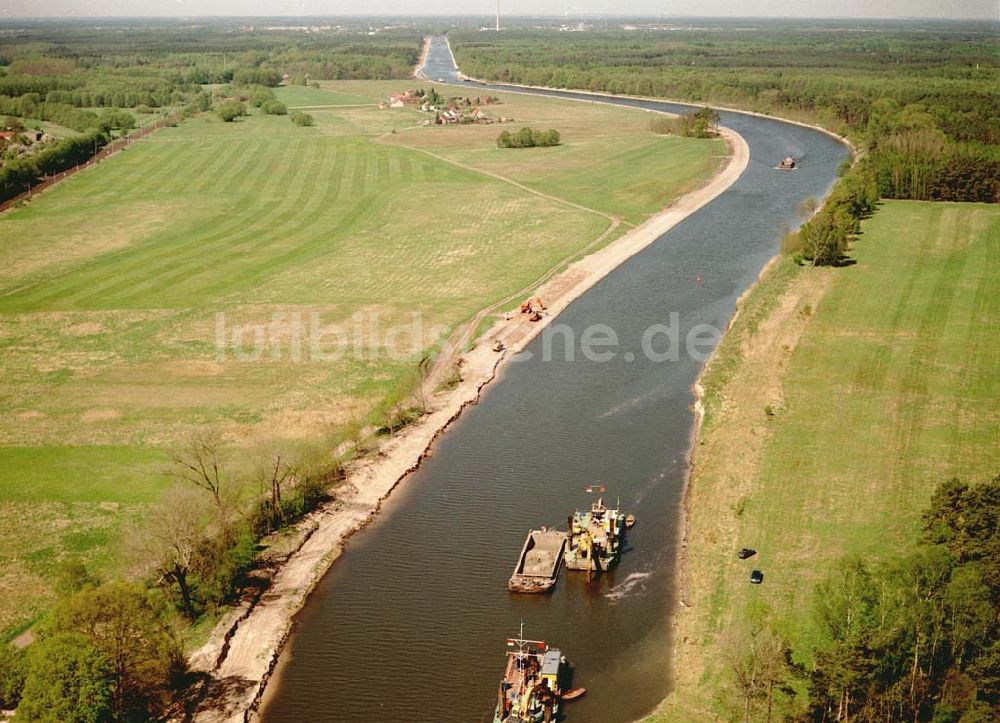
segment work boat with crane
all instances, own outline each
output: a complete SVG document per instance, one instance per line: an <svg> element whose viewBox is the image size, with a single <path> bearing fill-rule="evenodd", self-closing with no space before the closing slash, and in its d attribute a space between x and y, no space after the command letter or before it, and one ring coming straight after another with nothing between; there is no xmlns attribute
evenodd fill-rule
<svg viewBox="0 0 1000 723"><path fill-rule="evenodd" d="M587 571L588 575L606 571L615 565L620 559L626 529L631 527L635 521L634 516L621 514L620 504L613 508L607 508L599 495L588 511L577 510L568 520L567 547L564 557L566 567L571 570ZM586 491L593 494L603 494L605 490L604 486L589 486Z"/></svg>
<svg viewBox="0 0 1000 723"><path fill-rule="evenodd" d="M498 690L498 699L493 723L545 723L558 720L561 700L570 700L583 694L584 689L577 689L563 693L562 685L568 672L566 660L560 650L548 647L545 642L524 639L522 622L518 637L507 640L507 662L503 678Z"/></svg>

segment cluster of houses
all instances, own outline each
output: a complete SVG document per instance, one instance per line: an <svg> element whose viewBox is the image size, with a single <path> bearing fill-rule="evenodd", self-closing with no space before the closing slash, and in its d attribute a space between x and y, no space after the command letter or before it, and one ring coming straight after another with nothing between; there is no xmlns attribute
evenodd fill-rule
<svg viewBox="0 0 1000 723"><path fill-rule="evenodd" d="M16 130L0 130L0 140L8 142L14 141L20 136L27 140L28 143L34 143L51 139L43 131L34 129Z"/></svg>
<svg viewBox="0 0 1000 723"><path fill-rule="evenodd" d="M380 103L378 108L411 108L434 114L434 120L424 120L424 125L477 124L487 124L499 122L508 122L513 119L488 114L481 107L499 103L499 99L493 96L459 97L444 98L432 88L429 92L419 89L411 89L390 96L387 102Z"/></svg>
<svg viewBox="0 0 1000 723"><path fill-rule="evenodd" d="M0 127L0 163L11 160L21 156L34 154L48 142L54 140L52 136L36 129L20 129L4 128Z"/></svg>

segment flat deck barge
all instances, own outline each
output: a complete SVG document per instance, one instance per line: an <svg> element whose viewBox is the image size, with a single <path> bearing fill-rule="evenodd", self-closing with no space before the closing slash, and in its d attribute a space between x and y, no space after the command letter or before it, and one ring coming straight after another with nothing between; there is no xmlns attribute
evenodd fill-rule
<svg viewBox="0 0 1000 723"><path fill-rule="evenodd" d="M566 533L543 528L529 531L516 566L508 584L509 591L523 593L537 593L549 591L555 584L562 561L566 542Z"/></svg>

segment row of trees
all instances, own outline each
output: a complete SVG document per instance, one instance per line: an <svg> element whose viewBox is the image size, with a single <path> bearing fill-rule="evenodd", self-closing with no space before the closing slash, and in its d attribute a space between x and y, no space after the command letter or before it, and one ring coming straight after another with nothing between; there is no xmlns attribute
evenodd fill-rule
<svg viewBox="0 0 1000 723"><path fill-rule="evenodd" d="M96 127L98 120L98 114L88 110L81 110L69 105L54 103L35 102L31 95L17 98L0 95L0 113L25 118L33 118L54 123L76 131L80 132Z"/></svg>
<svg viewBox="0 0 1000 723"><path fill-rule="evenodd" d="M561 137L558 131L553 129L542 131L524 127L513 133L505 130L500 133L496 141L498 148L516 148L549 147L556 146L561 143Z"/></svg>
<svg viewBox="0 0 1000 723"><path fill-rule="evenodd" d="M34 155L23 155L4 164L0 169L0 201L11 198L21 193L31 185L37 183L43 176L56 174L85 162L109 141L109 137L103 130L93 129L82 134L56 141Z"/></svg>
<svg viewBox="0 0 1000 723"><path fill-rule="evenodd" d="M86 88L69 91L63 90L48 91L45 95L45 103L59 103L76 107L106 107L135 108L143 105L154 108L165 107L183 102L187 96L199 90L188 84L177 86L163 82L161 87L153 89L134 89L110 88L106 90L95 88Z"/></svg>
<svg viewBox="0 0 1000 723"><path fill-rule="evenodd" d="M804 215L812 214L798 230L787 235L781 244L783 252L793 255L799 263L806 262L815 266L840 264L845 258L853 239L860 231L860 223L875 211L879 198L877 182L867 160L863 160L857 165L847 169L845 174L834 187L820 210L815 213L816 205L814 200L806 202L801 209Z"/></svg>

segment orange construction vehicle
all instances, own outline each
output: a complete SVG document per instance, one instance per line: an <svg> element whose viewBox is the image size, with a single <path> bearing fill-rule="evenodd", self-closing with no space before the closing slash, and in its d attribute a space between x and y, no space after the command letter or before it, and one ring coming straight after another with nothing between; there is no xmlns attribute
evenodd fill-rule
<svg viewBox="0 0 1000 723"><path fill-rule="evenodd" d="M540 297L537 296L530 298L521 304L520 309L521 313L530 313L534 312L539 313L547 308L546 307Z"/></svg>

